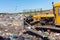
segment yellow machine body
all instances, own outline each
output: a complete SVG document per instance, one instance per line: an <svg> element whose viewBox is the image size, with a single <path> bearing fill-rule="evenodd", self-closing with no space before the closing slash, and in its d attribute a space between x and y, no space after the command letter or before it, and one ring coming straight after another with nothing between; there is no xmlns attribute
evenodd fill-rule
<svg viewBox="0 0 60 40"><path fill-rule="evenodd" d="M60 2L54 4L53 5L55 9L55 25L60 25Z"/></svg>
<svg viewBox="0 0 60 40"><path fill-rule="evenodd" d="M34 21L38 20L42 18L47 18L54 17L54 14L50 13L52 14L46 14L45 13L41 14L33 15L33 17Z"/></svg>

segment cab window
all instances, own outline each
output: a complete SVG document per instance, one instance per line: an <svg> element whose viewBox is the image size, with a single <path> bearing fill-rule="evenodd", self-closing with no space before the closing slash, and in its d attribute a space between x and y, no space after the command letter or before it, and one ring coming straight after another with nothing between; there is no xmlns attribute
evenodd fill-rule
<svg viewBox="0 0 60 40"><path fill-rule="evenodd" d="M58 8L58 14L60 17L60 8Z"/></svg>

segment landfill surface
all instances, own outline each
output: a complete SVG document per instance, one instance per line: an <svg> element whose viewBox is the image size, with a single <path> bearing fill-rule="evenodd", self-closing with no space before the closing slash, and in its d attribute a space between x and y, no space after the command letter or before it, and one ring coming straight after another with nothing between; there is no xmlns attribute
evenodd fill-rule
<svg viewBox="0 0 60 40"><path fill-rule="evenodd" d="M2 36L4 38L8 38L8 37L12 40L20 40L18 39L20 35L21 37L22 35L25 39L24 40L43 40L39 37L34 36L36 35L23 34L24 31L25 33L23 22L24 24L24 20L22 19L26 18L24 17L29 15L19 14L0 14L0 36ZM56 40L54 39L59 40L60 40L60 33L51 32L49 36L47 37L51 40ZM18 36L18 38L14 39L11 38L12 34L13 36L14 34ZM39 33L44 33L42 31L38 31L38 33L41 32ZM20 39L22 40L24 39Z"/></svg>

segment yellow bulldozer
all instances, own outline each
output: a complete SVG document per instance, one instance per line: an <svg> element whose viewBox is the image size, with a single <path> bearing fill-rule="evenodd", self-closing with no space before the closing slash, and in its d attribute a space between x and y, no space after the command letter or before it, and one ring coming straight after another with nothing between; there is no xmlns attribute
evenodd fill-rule
<svg viewBox="0 0 60 40"><path fill-rule="evenodd" d="M28 33L32 33L36 35L34 36L38 36L42 38L43 40L44 36L45 35L40 34L39 30L40 31L45 32L47 30L51 30L52 32L56 32L60 33L60 27L59 29L60 25L60 2L56 3L52 3L53 7L53 12L51 13L52 12L48 13L42 13L38 14L38 13L34 15L30 15L25 18L24 19L24 27ZM34 25L37 24L38 24L38 25ZM39 24L40 24L41 25L39 25ZM43 26L42 27L42 25L43 25ZM57 26L57 27L56 28L56 26ZM59 26L59 27L58 28L58 26Z"/></svg>
<svg viewBox="0 0 60 40"><path fill-rule="evenodd" d="M33 25L39 23L42 25L43 24L50 24L54 25L52 24L56 25L60 25L60 2L56 3L52 3L53 7L53 13L43 13L34 15L30 15L30 16L25 18L25 20L28 24Z"/></svg>

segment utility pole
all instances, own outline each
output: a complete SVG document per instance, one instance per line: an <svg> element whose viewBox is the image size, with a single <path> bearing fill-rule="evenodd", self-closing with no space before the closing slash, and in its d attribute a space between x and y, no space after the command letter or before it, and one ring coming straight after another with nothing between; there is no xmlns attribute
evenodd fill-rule
<svg viewBox="0 0 60 40"><path fill-rule="evenodd" d="M40 10L40 13L42 13L42 7Z"/></svg>
<svg viewBox="0 0 60 40"><path fill-rule="evenodd" d="M17 5L15 8L15 13L17 10Z"/></svg>

